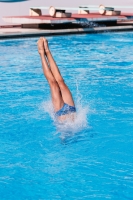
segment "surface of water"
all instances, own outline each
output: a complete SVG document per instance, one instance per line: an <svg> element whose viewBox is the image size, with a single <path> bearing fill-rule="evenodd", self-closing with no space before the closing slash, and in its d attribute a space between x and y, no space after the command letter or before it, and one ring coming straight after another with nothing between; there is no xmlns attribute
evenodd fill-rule
<svg viewBox="0 0 133 200"><path fill-rule="evenodd" d="M108 199L118 200L133 199L133 33L105 33L103 34L79 35L52 37L48 37L50 48L59 67L65 81L69 87L73 95L77 109L77 118L75 124L65 124L61 126L55 123L52 110L49 87L46 80L43 75L40 59L37 51L36 42L38 38L27 39L5 40L0 40L0 199L12 200L16 199L23 200L51 200L60 199L64 200L91 199L99 200Z"/></svg>

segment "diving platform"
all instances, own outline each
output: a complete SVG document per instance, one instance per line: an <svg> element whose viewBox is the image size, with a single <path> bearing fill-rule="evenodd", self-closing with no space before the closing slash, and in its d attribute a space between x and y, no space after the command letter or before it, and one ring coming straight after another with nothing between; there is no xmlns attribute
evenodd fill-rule
<svg viewBox="0 0 133 200"><path fill-rule="evenodd" d="M77 34L90 33L118 31L133 31L133 13L125 13L118 9L122 8L124 7L114 6L106 6L102 5L98 6L94 5L84 5L77 8L59 7L52 7L54 6L46 7L29 7L29 15L19 16L3 16L3 20L10 25L11 23L12 28L6 27L0 27L0 39L5 38L30 37L41 36L57 35L68 34ZM42 10L48 10L50 14L42 14ZM130 6L129 9L133 9L133 6ZM74 11L75 13L70 12Z"/></svg>
<svg viewBox="0 0 133 200"><path fill-rule="evenodd" d="M17 24L56 24L71 23L75 23L79 20L81 19L85 19L89 22L91 21L93 22L97 22L101 21L102 22L109 21L126 20L133 19L133 14L124 13L118 16L109 16L101 15L98 13L91 13L87 14L72 14L71 17L68 18L68 17L59 18L59 17L54 18L49 15L33 16L7 16L3 17L3 20L8 23Z"/></svg>
<svg viewBox="0 0 133 200"><path fill-rule="evenodd" d="M123 14L122 15L121 10L116 10L123 7L115 6L110 6L98 5L100 6L94 5L82 5L76 8L70 7L52 7L54 6L46 7L30 7L29 10L29 15L23 16L7 16L3 17L3 20L8 23L16 24L20 24L25 25L23 24L28 24L32 25L32 24L36 25L43 24L61 24L59 25L66 23L77 23L80 19L85 20L89 22L102 22L122 20L127 20L129 16L131 18L133 14L131 15L127 14ZM50 14L46 15L42 15L42 10L46 10ZM133 6L128 7L131 9L132 7ZM74 13L70 12L74 10Z"/></svg>

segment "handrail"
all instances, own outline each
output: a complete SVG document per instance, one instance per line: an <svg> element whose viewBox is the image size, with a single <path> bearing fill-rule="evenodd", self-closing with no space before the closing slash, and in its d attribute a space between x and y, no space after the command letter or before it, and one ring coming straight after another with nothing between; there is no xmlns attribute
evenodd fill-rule
<svg viewBox="0 0 133 200"><path fill-rule="evenodd" d="M84 8L86 10L94 10L99 9L99 6L95 5L82 5L78 7L55 7L58 11L58 9L65 10L72 10L83 9ZM112 5L107 5L105 7L121 8L124 8L133 9L133 6L126 6ZM36 6L34 7L30 7L32 10L32 8L35 9L49 9L49 7Z"/></svg>
<svg viewBox="0 0 133 200"><path fill-rule="evenodd" d="M60 9L63 10L79 10L77 9L82 10L84 8L86 10L95 10L99 9L98 5L97 8L89 7L79 7L75 8L69 7L55 7L55 9L60 10ZM49 9L49 7L30 7L30 9Z"/></svg>

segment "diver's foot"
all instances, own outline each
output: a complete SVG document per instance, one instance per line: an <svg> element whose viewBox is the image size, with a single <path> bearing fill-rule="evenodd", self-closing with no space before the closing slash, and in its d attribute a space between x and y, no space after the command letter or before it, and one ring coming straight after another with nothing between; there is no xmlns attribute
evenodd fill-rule
<svg viewBox="0 0 133 200"><path fill-rule="evenodd" d="M37 43L38 49L39 54L42 55L43 53L43 56L45 52L44 48L44 44L43 39L41 36Z"/></svg>
<svg viewBox="0 0 133 200"><path fill-rule="evenodd" d="M45 52L46 54L49 53L50 50L49 49L48 42L46 38L43 38L44 46Z"/></svg>

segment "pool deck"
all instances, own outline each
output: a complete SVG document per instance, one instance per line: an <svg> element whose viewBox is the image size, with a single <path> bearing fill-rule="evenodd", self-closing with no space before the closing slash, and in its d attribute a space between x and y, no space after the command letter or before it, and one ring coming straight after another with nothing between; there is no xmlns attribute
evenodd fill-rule
<svg viewBox="0 0 133 200"><path fill-rule="evenodd" d="M38 16L13 16L3 17L4 20L10 24L10 23L15 24L17 25L14 25L0 26L0 39L4 39L17 38L26 37L47 36L54 35L73 34L94 33L112 31L133 31L133 13L123 13L119 16L109 16L101 15L97 13L93 13L88 14L72 14L71 18L54 18L48 15ZM72 23L76 23L81 20L85 20L88 22L107 22L105 23L112 22L117 22L117 26L115 26L111 25L111 26L86 28L85 27L79 28L62 28L62 24ZM36 28L36 24L37 26L39 24L59 24L60 28L58 29L49 29L45 28L45 29ZM22 28L22 24L30 24L34 27L31 28Z"/></svg>

